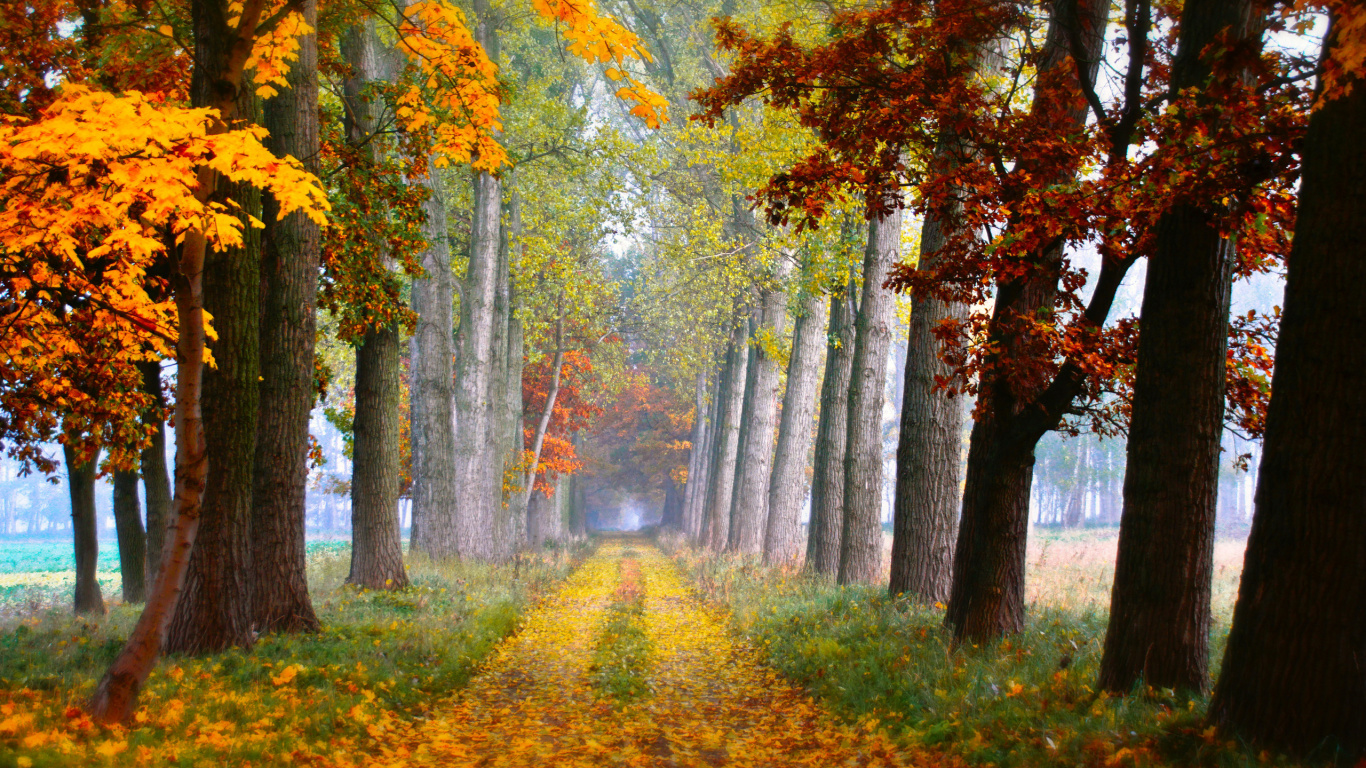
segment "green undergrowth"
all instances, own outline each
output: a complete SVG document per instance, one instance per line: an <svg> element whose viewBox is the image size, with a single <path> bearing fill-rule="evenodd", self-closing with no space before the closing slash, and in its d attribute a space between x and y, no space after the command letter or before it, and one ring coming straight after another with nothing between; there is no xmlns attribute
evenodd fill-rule
<svg viewBox="0 0 1366 768"><path fill-rule="evenodd" d="M399 717L417 716L466 683L492 648L515 630L525 609L540 596L553 592L587 551L582 547L525 556L510 564L436 563L418 558L407 564L412 587L395 591L369 591L343 584L349 569L348 548L328 547L309 553L309 586L323 629L315 634L263 635L249 652L238 649L197 657L172 656L162 659L141 693L142 725L128 732L128 749L114 764L135 764L136 746L184 742L183 764L239 764L243 761L275 762L283 750L302 748L324 755L334 744L363 742L367 726L380 711ZM9 734L0 721L0 766L13 765L17 755L29 756L35 765L62 765L62 751L32 748L46 727L60 730L71 706L81 706L137 619L138 606L116 605L106 617L85 620L55 609L0 626L0 714L5 703L38 718ZM215 728L228 730L223 739L199 738Z"/></svg>
<svg viewBox="0 0 1366 768"><path fill-rule="evenodd" d="M1122 697L1094 691L1107 616L1094 608L1031 610L1024 632L998 642L954 648L943 624L943 610L889 597L884 588L838 587L821 578L759 566L751 561L678 550L673 553L704 597L728 607L737 630L764 653L769 663L825 701L836 713L851 720L878 721L911 743L944 751L975 764L1001 766L1238 766L1290 764L1221 738L1201 722L1208 701L1181 696L1169 690L1143 689ZM1225 627L1215 633L1214 659L1222 655Z"/></svg>
<svg viewBox="0 0 1366 768"><path fill-rule="evenodd" d="M619 585L613 594L602 624L599 628L590 669L595 684L604 695L619 704L624 704L648 695L648 668L651 646L645 627L645 595L641 573L633 551L628 549L619 563Z"/></svg>

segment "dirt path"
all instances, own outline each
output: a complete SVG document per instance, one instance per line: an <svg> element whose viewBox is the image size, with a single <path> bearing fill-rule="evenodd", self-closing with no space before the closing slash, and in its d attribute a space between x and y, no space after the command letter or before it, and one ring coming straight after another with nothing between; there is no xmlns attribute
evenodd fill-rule
<svg viewBox="0 0 1366 768"><path fill-rule="evenodd" d="M563 766L892 766L909 764L878 731L866 732L836 723L820 707L758 662L753 649L734 637L722 618L694 599L676 565L646 541L608 541L572 575L561 592L529 613L520 632L498 647L484 669L448 709L408 729L373 734L382 765ZM618 582L619 562L628 553L638 561L645 588L645 630L654 645L647 672L652 693L623 708L614 707L595 687L590 668L599 627Z"/></svg>

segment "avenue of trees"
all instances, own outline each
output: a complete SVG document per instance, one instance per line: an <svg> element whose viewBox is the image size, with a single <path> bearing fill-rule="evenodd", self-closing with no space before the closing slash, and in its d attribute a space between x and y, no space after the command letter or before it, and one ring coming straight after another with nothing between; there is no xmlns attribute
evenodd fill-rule
<svg viewBox="0 0 1366 768"><path fill-rule="evenodd" d="M1226 433L1263 441L1243 580L1209 715L1212 725L1286 753L1360 756L1366 748L1366 515L1366 252L1366 83L1366 12L1355 2L1011 0L887 0L872 4L546 0L456 2L27 0L0 9L0 446L29 469L67 472L77 561L76 612L104 612L97 578L96 474L110 476L125 599L146 606L88 706L97 719L126 721L159 654L249 648L260 633L318 631L305 574L305 508L316 406L347 436L353 584L374 590L406 587L405 556L495 561L584 534L592 516L637 492L660 499L663 524L698 548L795 567L842 584L875 584L943 611L955 643L982 643L1022 631L1031 498L1066 526L1088 517L1082 498L1036 494L1036 470L1105 486L1092 517L1119 522L1118 557L1098 688L1124 694L1141 685L1210 694L1211 569ZM1234 283L1265 273L1286 275L1281 310L1232 314ZM1050 432L1100 434L1103 445L1063 458L1038 448ZM897 411L895 478L884 478L884 411ZM895 485L891 562L884 561L883 485ZM1136 316L1115 306L1121 284L1144 275ZM904 371L887 397L892 350L904 341ZM412 508L407 549L400 526L400 498Z"/></svg>

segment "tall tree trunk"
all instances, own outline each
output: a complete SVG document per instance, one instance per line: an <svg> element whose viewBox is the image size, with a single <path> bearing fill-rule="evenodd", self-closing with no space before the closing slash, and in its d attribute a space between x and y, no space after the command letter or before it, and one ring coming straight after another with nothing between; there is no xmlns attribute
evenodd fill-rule
<svg viewBox="0 0 1366 768"><path fill-rule="evenodd" d="M664 482L665 494L663 507L661 516L660 527L665 529L676 530L680 527L682 514L682 496L671 474L666 473Z"/></svg>
<svg viewBox="0 0 1366 768"><path fill-rule="evenodd" d="M764 542L764 563L779 564L795 561L802 553L800 517L806 494L806 462L814 434L815 390L820 368L821 343L825 324L825 304L820 294L811 294L804 299L800 316L796 318L774 461L768 491L768 517Z"/></svg>
<svg viewBox="0 0 1366 768"><path fill-rule="evenodd" d="M953 576L946 619L957 640L977 641L1019 631L1023 627L1025 556L1035 446L1043 434L1057 425L1061 408L1046 409L1029 400L1038 393L1018 393L1010 371L1028 361L1013 362L985 372L979 385L978 417L971 432L959 530L954 552ZM1083 74L1094 83L1103 47L1108 2L1101 0L1082 0L1077 3L1054 3L1039 70L1042 75L1065 67L1072 89L1036 97L1031 109L1036 114L1053 114L1058 131L1071 132L1084 128L1088 112L1077 78L1074 60L1084 61ZM1021 319L1054 309L1062 257L1060 248L1050 246L1035 253L1027 275L999 281L988 336L996 350L990 362L1001 363L1001 357L1028 355ZM1097 278L1097 285L1119 272L1104 292L1098 288L1086 313L1090 318L1103 301L1105 312L1097 312L1102 323L1123 270L1112 267ZM1052 382L1059 390L1078 391L1074 364ZM1073 57L1070 38L1077 37L1080 53Z"/></svg>
<svg viewBox="0 0 1366 768"><path fill-rule="evenodd" d="M140 687L150 673L162 649L186 581L193 546L197 537L208 470L202 408L205 339L203 279L207 252L205 233L189 230L181 242L178 270L173 279L178 325L177 356L175 516L170 543L153 590L129 638L97 686L88 707L93 719L102 722L127 722L133 715ZM191 84L192 104L216 107L221 120L208 128L211 135L226 131L225 121L234 119L243 69L251 50L250 39L264 8L264 0L245 0L234 26L229 26L226 4L192 3L196 61ZM217 175L203 166L197 172L196 199L205 203L216 191Z"/></svg>
<svg viewBox="0 0 1366 768"><path fill-rule="evenodd" d="M712 378L714 382L708 389L702 444L693 448L698 452L698 470L695 477L690 476L688 483L694 487L691 505L685 511L685 528L689 543L698 546L704 544L706 501L712 473L712 463L719 425L719 410L722 381L726 373L723 355L722 362L717 366Z"/></svg>
<svg viewBox="0 0 1366 768"><path fill-rule="evenodd" d="M844 512L844 461L847 445L848 403L854 346L854 283L852 279L847 285L831 293L825 366L821 391L820 410L814 454L810 517L808 532L806 567L818 574L837 576L839 568Z"/></svg>
<svg viewBox="0 0 1366 768"><path fill-rule="evenodd" d="M586 485L578 473L570 477L568 527L567 533L569 537L575 540L582 540L587 534ZM582 438L575 432L571 439L576 451L582 449Z"/></svg>
<svg viewBox="0 0 1366 768"><path fill-rule="evenodd" d="M493 307L495 298L501 211L501 183L497 177L482 172L475 175L473 219L468 272L462 285L460 308L461 316L457 337L455 474L458 504L455 551L443 553L481 560L492 560L499 556L489 466L486 449L490 428L487 404L492 378Z"/></svg>
<svg viewBox="0 0 1366 768"><path fill-rule="evenodd" d="M403 564L398 515L399 487L399 396L399 335L396 327L368 328L356 352L354 442L351 491L352 511L352 555L348 583L372 589L396 589L409 584Z"/></svg>
<svg viewBox="0 0 1366 768"><path fill-rule="evenodd" d="M523 507L529 502L534 490L542 448L553 414L561 384L564 355L564 343L563 334L564 318L562 314L557 320L555 336L556 350L552 358L551 365L552 374L551 381L533 439L530 462L524 477Z"/></svg>
<svg viewBox="0 0 1366 768"><path fill-rule="evenodd" d="M707 383L705 365L700 365L696 376L694 396L693 424L691 428L689 458L687 469L687 476L682 494L681 505L682 511L678 526L679 530L685 534L690 532L694 500L697 496L697 486L700 478L706 431Z"/></svg>
<svg viewBox="0 0 1366 768"><path fill-rule="evenodd" d="M881 579L883 538L882 527L882 416L888 355L895 309L893 294L883 287L888 271L900 253L902 214L899 209L887 215L870 221L864 259L862 292L855 324L855 340L849 388L847 445L844 460L844 509L838 582L842 584L875 583Z"/></svg>
<svg viewBox="0 0 1366 768"><path fill-rule="evenodd" d="M1239 593L1220 676L1210 707L1210 720L1257 744L1295 754L1352 763L1366 754L1366 611L1366 449L1366 392L1360 374L1366 367L1366 251L1359 227L1366 218L1366 143L1361 142L1361 126L1366 124L1366 88L1357 80L1351 92L1325 103L1312 115L1304 145L1302 181L1293 248L1288 261L1286 291L1252 525ZM1337 39L1334 29L1327 38L1331 50Z"/></svg>
<svg viewBox="0 0 1366 768"><path fill-rule="evenodd" d="M711 550L720 551L725 548L729 535L731 500L733 492L740 427L740 420L748 360L747 321L735 322L729 341L725 373L718 387L718 397L722 398L718 412L718 426L711 464L712 468L708 485L703 538Z"/></svg>
<svg viewBox="0 0 1366 768"><path fill-rule="evenodd" d="M207 253L204 270L204 303L218 337L211 348L216 365L203 373L204 419L208 466L201 520L183 591L170 626L166 644L167 652L212 653L236 646L249 649L254 644L252 604L251 539L253 472L258 405L261 241L259 230L243 227L243 247ZM261 192L244 184L219 183L220 193L236 201L244 212L261 217ZM251 91L244 89L238 101L238 115L252 123L258 120L256 99Z"/></svg>
<svg viewBox="0 0 1366 768"><path fill-rule="evenodd" d="M146 562L146 538L142 520L138 490L138 472L130 470L115 470L113 476L113 492L112 507L115 520L118 543L123 599L125 603L143 603L146 596L145 566Z"/></svg>
<svg viewBox="0 0 1366 768"><path fill-rule="evenodd" d="M277 203L269 194L264 201L264 229L261 280L260 386L251 515L252 610L257 632L313 632L321 629L309 596L306 573L305 511L309 419L314 399L316 304L320 250L320 227L301 211L279 220ZM264 125L270 132L266 145L274 154L298 157L306 169L317 174L319 166L317 35L298 36L298 58L289 67L288 87L264 103ZM302 0L298 10L310 26L317 25L317 0Z"/></svg>
<svg viewBox="0 0 1366 768"><path fill-rule="evenodd" d="M1155 249L1149 258L1142 307L1119 541L1109 623L1098 683L1110 691L1127 692L1140 679L1151 686L1207 692L1214 537L1225 390L1225 373L1234 247L1232 239L1223 235L1213 213L1189 203L1165 211L1157 226ZM1222 35L1239 42L1261 34L1253 18L1254 0L1189 0L1182 10L1179 48L1172 70L1172 93L1205 85L1213 69L1204 50Z"/></svg>
<svg viewBox="0 0 1366 768"><path fill-rule="evenodd" d="M97 472L98 454L83 462L76 452L64 445L65 458L74 535L74 548L76 568L76 581L74 595L74 611L78 614L104 614L106 610L97 578L98 544L98 527L94 485Z"/></svg>
<svg viewBox="0 0 1366 768"><path fill-rule="evenodd" d="M915 297L909 324L898 446L890 588L891 594L907 594L926 604L948 601L952 570L954 541L960 504L960 474L963 406L961 400L936 389L936 382L951 375L950 366L941 359L934 330L946 321L962 322L967 317L968 306L927 295ZM922 228L919 271L933 273L938 267L938 255L948 239L944 228L958 225L928 216Z"/></svg>
<svg viewBox="0 0 1366 768"><path fill-rule="evenodd" d="M147 585L154 584L159 574L164 554L166 536L170 520L172 499L166 461L166 435L164 413L166 402L161 385L161 370L159 361L147 361L139 364L146 392L154 397L154 407L144 415L144 424L153 426L151 443L142 451L140 458L140 472L144 487L146 515L146 541L145 572Z"/></svg>
<svg viewBox="0 0 1366 768"><path fill-rule="evenodd" d="M425 277L412 280L411 305L418 318L411 345L410 392L410 433L413 484L410 492L412 501L411 549L436 557L450 557L456 553L455 421L453 363L454 352L453 317L454 288L444 195L440 180L433 168L425 180L430 194L423 207L426 215L424 237L429 245L420 258Z"/></svg>
<svg viewBox="0 0 1366 768"><path fill-rule="evenodd" d="M768 516L768 492L772 467L781 371L778 362L760 341L765 336L775 341L782 338L787 322L787 294L781 285L790 270L790 262L783 257L773 275L780 285L762 291L760 321L753 329L752 354L747 373L746 400L742 421L745 431L737 464L735 493L732 502L732 525L728 545L730 551L754 555L762 554Z"/></svg>
<svg viewBox="0 0 1366 768"><path fill-rule="evenodd" d="M523 246L519 241L522 233L521 202L514 176L504 181L508 199L504 213L507 224L502 233L500 253L497 324L504 329L503 340L496 343L501 352L498 365L500 369L497 396L491 399L497 409L494 415L498 437L493 453L502 459L497 470L495 495L502 497L502 476L515 472L522 462L524 451L522 383L525 354L523 325L519 313L521 301L512 275L517 253ZM504 501L507 506L504 511L512 526L512 543L515 549L526 541L525 522L527 518L526 495L513 492Z"/></svg>

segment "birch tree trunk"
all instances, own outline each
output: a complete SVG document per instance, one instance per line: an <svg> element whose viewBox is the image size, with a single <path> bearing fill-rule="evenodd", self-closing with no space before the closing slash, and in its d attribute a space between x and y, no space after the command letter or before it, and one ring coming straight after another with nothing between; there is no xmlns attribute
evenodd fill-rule
<svg viewBox="0 0 1366 768"><path fill-rule="evenodd" d="M883 537L881 525L882 493L882 415L888 354L895 308L892 293L883 287L888 271L900 253L902 213L899 209L885 216L871 220L863 265L863 283L858 315L855 321L855 342L849 387L847 448L844 459L844 509L838 580L840 584L875 583L881 580Z"/></svg>
<svg viewBox="0 0 1366 768"><path fill-rule="evenodd" d="M855 284L852 278L847 285L831 294L827 338L826 361L821 390L820 411L814 455L810 518L808 528L806 568L817 573L833 577L838 575L844 516L844 461L847 445L848 405L854 346Z"/></svg>
<svg viewBox="0 0 1366 768"><path fill-rule="evenodd" d="M820 294L812 294L803 301L801 312L794 322L793 339L774 460L768 491L768 517L764 541L764 563L773 565L791 562L802 556L800 517L807 490L806 463L814 433L816 383L820 368L821 343L826 319L825 302Z"/></svg>
<svg viewBox="0 0 1366 768"><path fill-rule="evenodd" d="M257 632L318 631L321 627L311 603L306 577L305 510L309 418L314 399L316 307L321 238L319 226L300 211L280 220L274 197L266 196L263 207L265 223L261 277L260 390L255 453L251 529L253 581L253 615ZM315 33L298 37L298 58L291 64L287 79L289 86L264 104L264 126L271 132L265 144L274 154L296 156L315 175L319 170L317 37ZM317 24L317 0L302 0L298 10L311 27Z"/></svg>

